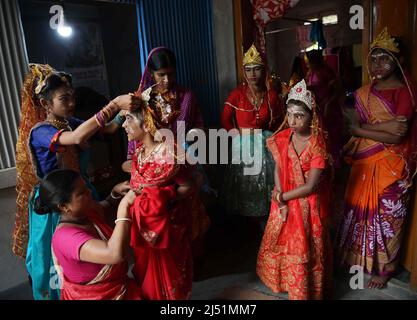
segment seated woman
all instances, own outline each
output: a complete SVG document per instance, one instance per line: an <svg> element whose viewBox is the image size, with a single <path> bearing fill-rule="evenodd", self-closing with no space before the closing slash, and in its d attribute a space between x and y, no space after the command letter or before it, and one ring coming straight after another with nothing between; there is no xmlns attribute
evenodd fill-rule
<svg viewBox="0 0 417 320"><path fill-rule="evenodd" d="M133 272L138 283L142 288L144 298L152 300L181 300L190 298L193 272L190 227L192 220L189 203L192 202L193 189L189 176L192 172L184 166L179 165L175 155L171 151L175 146L154 138L157 134L157 129L150 109L147 105L142 111L128 112L123 126L126 130L129 141L138 141L138 146L132 158L132 170L130 186L136 192L137 196L131 209L132 223L131 245L134 249L135 257L135 264Z"/></svg>
<svg viewBox="0 0 417 320"><path fill-rule="evenodd" d="M39 187L39 195L35 202L35 210L37 214L49 214L57 211L60 215L60 220L52 239L52 251L55 268L59 275L60 283L55 284L60 286L61 300L101 300L140 299L140 291L133 280L127 277L128 266L125 261L129 247L131 220L129 216L129 208L136 196L133 191L126 192L130 187L124 182L114 187L110 196L100 203L94 201L91 194L80 174L75 171L66 169L52 171L42 180ZM118 205L114 231L104 220L105 214L112 210L117 198L114 194L126 194Z"/></svg>

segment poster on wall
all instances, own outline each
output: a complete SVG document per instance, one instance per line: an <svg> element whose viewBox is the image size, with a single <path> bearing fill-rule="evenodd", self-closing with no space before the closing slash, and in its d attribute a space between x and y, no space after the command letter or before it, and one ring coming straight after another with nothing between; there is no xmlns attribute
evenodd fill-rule
<svg viewBox="0 0 417 320"><path fill-rule="evenodd" d="M67 53L65 59L66 70L72 74L74 87L89 87L101 94L107 97L109 96L109 91L107 79L107 74L104 57L102 40L100 26L94 23L84 23L82 24L76 24L74 29L77 34L76 34L72 43L67 48Z"/></svg>

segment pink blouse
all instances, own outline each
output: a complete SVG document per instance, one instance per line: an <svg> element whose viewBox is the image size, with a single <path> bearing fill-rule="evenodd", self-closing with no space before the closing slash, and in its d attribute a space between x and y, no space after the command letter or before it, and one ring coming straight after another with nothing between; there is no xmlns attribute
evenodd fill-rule
<svg viewBox="0 0 417 320"><path fill-rule="evenodd" d="M52 239L52 247L59 264L61 267L65 276L70 282L77 283L87 283L95 278L103 267L103 265L87 262L80 261L80 257L79 255L81 247L89 240L99 238L93 232L82 228L71 226L64 226L56 229Z"/></svg>

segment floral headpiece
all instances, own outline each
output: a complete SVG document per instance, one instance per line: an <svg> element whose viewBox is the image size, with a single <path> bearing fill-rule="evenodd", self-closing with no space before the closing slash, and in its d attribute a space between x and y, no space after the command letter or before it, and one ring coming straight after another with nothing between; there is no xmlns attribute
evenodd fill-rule
<svg viewBox="0 0 417 320"><path fill-rule="evenodd" d="M387 28L386 26L381 33L377 36L371 44L370 47L371 52L374 49L379 48L392 52L397 53L401 52L400 51L396 42L394 38L388 33Z"/></svg>
<svg viewBox="0 0 417 320"><path fill-rule="evenodd" d="M250 64L263 65L265 64L260 54L254 44L252 44L252 45L246 53L244 54L243 63L244 66Z"/></svg>
<svg viewBox="0 0 417 320"><path fill-rule="evenodd" d="M150 98L151 100L151 95L152 89L156 84L150 87L141 93L141 98L144 103L143 111L144 113L144 121L145 125L149 128L150 132L150 133L153 137L156 133L158 129L155 123L155 118L156 116L149 104Z"/></svg>
<svg viewBox="0 0 417 320"><path fill-rule="evenodd" d="M292 88L291 89L288 95L287 102L291 100L296 100L301 101L306 104L307 107L311 110L313 109L314 99L313 95L312 95L311 91L307 90L307 86L305 81L303 78L303 80L299 82Z"/></svg>

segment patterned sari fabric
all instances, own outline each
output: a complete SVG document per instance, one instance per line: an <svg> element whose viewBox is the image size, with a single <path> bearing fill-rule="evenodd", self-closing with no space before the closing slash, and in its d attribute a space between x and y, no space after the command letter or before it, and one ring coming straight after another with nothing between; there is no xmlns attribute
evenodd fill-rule
<svg viewBox="0 0 417 320"><path fill-rule="evenodd" d="M273 160L271 155L266 146L266 139L272 135L271 131L275 130L277 126L277 120L282 118L283 111L282 102L275 91L271 89L266 93L258 112L248 97L248 85L241 85L232 91L225 103L221 118L222 126L225 130L230 130L234 128L240 128L263 129L262 134L256 135L252 132L249 134L242 134L233 138L231 153L229 156L229 163L226 175L224 189L222 193L224 198L223 200L228 214L238 214L250 217L260 217L268 215L270 204L270 194L273 188L274 183L273 172ZM232 163L231 159L233 155L240 155L240 159L244 159L244 151L249 149L251 155L262 159L262 166L259 174L251 175L244 175L244 168L254 166L251 164L246 164L242 161L238 164ZM261 148L257 148L258 144L259 139Z"/></svg>
<svg viewBox="0 0 417 320"><path fill-rule="evenodd" d="M153 155L146 162L142 163L138 159L141 148L137 148L137 153L133 158L132 167L131 188L139 193L131 209L132 223L131 245L134 249L135 257L135 264L133 271L138 284L142 289L144 298L151 300L178 300L189 299L191 291L192 279L192 258L190 242L190 229L192 217L190 212L189 199L182 201L176 200L176 187L183 177L183 168L166 158L169 153L164 144L160 144Z"/></svg>
<svg viewBox="0 0 417 320"><path fill-rule="evenodd" d="M388 145L370 139L353 137L345 147L348 158L352 166L345 197L345 211L338 231L337 242L338 255L341 264L362 266L367 273L385 276L390 276L395 271L400 252L400 246L403 235L410 194L411 180L411 164L408 160L411 154L410 134L398 145ZM409 91L404 87L382 91L378 91L371 86L366 86L359 89L356 93L356 108L362 123L374 124L380 122L391 120L400 115L412 121L413 113Z"/></svg>
<svg viewBox="0 0 417 320"><path fill-rule="evenodd" d="M105 265L100 271L94 279L84 284L70 282L65 276L54 254L53 255L55 268L58 272L61 283L61 300L140 300L141 296L140 291L135 282L127 277L128 266L126 262L121 263L114 265ZM100 239L106 241L110 238L113 230L93 211L89 216L95 228Z"/></svg>
<svg viewBox="0 0 417 320"><path fill-rule="evenodd" d="M318 190L307 197L288 201L289 213L285 222L280 218L278 204L272 200L269 218L259 251L257 263L257 273L262 281L274 292L289 292L289 298L298 300L309 299L323 299L330 289L331 281L332 251L328 231L323 221L328 217L329 191L324 172ZM324 169L328 167L326 157L322 151L325 147L318 137L311 136L309 143L300 155L297 154L291 141L291 130L287 129L276 134L267 140L268 146L280 171L280 184L283 192L292 190L306 183L311 168Z"/></svg>
<svg viewBox="0 0 417 320"><path fill-rule="evenodd" d="M27 73L21 92L21 117L19 127L19 133L16 145L16 164L17 178L16 182L17 200L17 207L13 237L12 252L18 256L25 258L27 249L28 237L28 205L31 192L38 181L35 170L32 165L31 153L28 144L29 137L32 127L37 123L46 120L46 113L44 109L36 107L36 99L34 96L35 87L40 80L54 71L49 65L30 65L31 72Z"/></svg>

